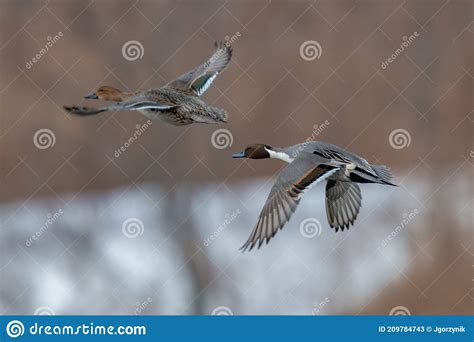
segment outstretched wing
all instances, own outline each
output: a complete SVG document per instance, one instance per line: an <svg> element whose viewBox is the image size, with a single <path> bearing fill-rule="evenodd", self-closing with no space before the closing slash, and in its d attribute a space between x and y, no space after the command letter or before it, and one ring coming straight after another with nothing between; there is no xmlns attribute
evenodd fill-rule
<svg viewBox="0 0 474 342"><path fill-rule="evenodd" d="M307 158L297 158L285 168L281 172L269 195L264 207L261 212L257 223L245 244L241 247L241 251L252 250L258 242L258 249L262 245L264 241L269 242L272 237L284 226L296 209L302 196L307 189L336 172L340 168L325 164L320 164Z"/></svg>
<svg viewBox="0 0 474 342"><path fill-rule="evenodd" d="M209 87L220 72L224 70L231 60L232 52L232 48L224 43L216 44L216 49L214 53L208 61L167 84L166 87L171 88L192 96L201 96Z"/></svg>
<svg viewBox="0 0 474 342"><path fill-rule="evenodd" d="M336 229L336 233L340 228L342 231L346 228L348 229L355 221L360 210L362 198L360 189L357 183L328 180L326 186L326 210L328 221L331 227Z"/></svg>

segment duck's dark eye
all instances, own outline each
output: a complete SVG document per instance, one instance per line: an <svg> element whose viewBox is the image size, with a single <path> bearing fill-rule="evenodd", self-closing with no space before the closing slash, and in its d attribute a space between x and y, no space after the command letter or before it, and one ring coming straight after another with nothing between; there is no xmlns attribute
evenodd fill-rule
<svg viewBox="0 0 474 342"><path fill-rule="evenodd" d="M157 108L149 108L149 112L150 111L154 113L158 112L161 110Z"/></svg>

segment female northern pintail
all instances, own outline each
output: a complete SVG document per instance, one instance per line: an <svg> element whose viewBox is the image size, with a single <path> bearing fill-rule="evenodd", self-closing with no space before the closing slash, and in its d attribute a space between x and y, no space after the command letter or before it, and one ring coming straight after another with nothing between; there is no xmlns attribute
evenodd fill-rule
<svg viewBox="0 0 474 342"><path fill-rule="evenodd" d="M283 148L275 148L262 144L254 144L247 147L245 151L233 155L234 158L249 158L253 159L274 158L282 160L290 164L280 172L276 182L273 186L265 204L261 212L257 223L246 243L241 247L243 251L252 249L258 242L258 249L264 241L268 242L289 220L305 191L315 184L326 179L326 213L329 224L337 233L339 229L343 230L353 224L359 212L362 198L358 183L374 183L397 186L390 182L392 175L389 168L383 165L371 165L364 159L352 153L329 143L314 141Z"/></svg>
<svg viewBox="0 0 474 342"><path fill-rule="evenodd" d="M209 106L199 98L209 87L220 72L224 70L231 60L232 50L227 44L216 44L216 50L207 62L184 74L175 80L160 88L134 93L124 93L115 88L107 86L99 88L96 92L85 97L87 99L99 99L107 101L116 101L114 105L98 108L93 108L78 106L63 106L68 112L80 115L92 115L111 110L138 110L151 119L157 119L175 125L186 125L194 123L214 123L227 122L227 113L219 108Z"/></svg>

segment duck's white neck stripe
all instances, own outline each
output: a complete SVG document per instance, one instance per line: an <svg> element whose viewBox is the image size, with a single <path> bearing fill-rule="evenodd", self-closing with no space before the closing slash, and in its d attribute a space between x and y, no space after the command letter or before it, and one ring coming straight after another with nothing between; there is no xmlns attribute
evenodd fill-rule
<svg viewBox="0 0 474 342"><path fill-rule="evenodd" d="M283 152L277 152L272 150L266 149L268 152L270 156L270 158L279 159L288 163L290 163L295 159L293 158L289 158L291 157L287 154Z"/></svg>

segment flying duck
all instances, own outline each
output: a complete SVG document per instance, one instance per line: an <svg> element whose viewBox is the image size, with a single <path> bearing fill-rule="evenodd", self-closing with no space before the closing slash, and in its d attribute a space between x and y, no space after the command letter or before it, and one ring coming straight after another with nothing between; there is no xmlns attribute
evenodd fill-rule
<svg viewBox="0 0 474 342"><path fill-rule="evenodd" d="M174 125L186 125L194 123L216 123L227 122L228 114L222 109L210 106L199 98L209 87L220 72L224 70L231 60L232 50L229 44L217 43L215 51L208 61L165 85L159 88L133 93L126 93L109 86L102 86L95 92L86 96L85 99L97 99L116 102L111 105L98 108L93 108L81 106L64 106L65 110L71 113L84 116L92 115L111 110L138 110L150 119L156 119Z"/></svg>
<svg viewBox="0 0 474 342"><path fill-rule="evenodd" d="M280 173L273 187L259 216L258 221L245 244L241 247L241 251L252 250L257 244L259 249L265 240L267 244L275 235L290 219L297 207L303 195L308 189L322 180L326 180L326 212L329 225L337 231L347 229L354 223L360 210L362 198L360 189L357 183L374 183L395 186L391 181L392 175L390 170L387 166L370 164L363 158L353 153L331 144L318 141L311 141L284 148L275 148L268 145L260 144L249 145L243 152L232 155L233 158L245 158L256 159L275 158L290 163Z"/></svg>

